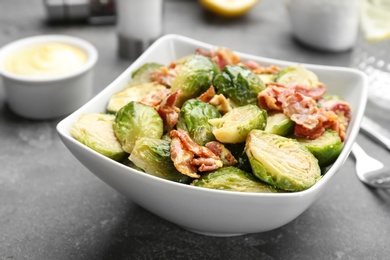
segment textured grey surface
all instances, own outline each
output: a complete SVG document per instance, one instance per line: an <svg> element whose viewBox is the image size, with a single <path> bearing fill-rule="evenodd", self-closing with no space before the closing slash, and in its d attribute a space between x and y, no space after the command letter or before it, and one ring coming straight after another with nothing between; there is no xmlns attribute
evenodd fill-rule
<svg viewBox="0 0 390 260"><path fill-rule="evenodd" d="M303 214L285 226L269 232L226 238L207 237L189 232L152 214L136 205L99 180L74 158L61 142L55 130L56 125L60 119L48 121L33 121L19 117L11 112L7 106L3 88L0 83L0 259L386 259L390 254L389 240L390 236L390 191L376 191L366 187L355 178L354 159L350 157L319 200ZM164 4L164 33L176 33L251 54L292 61L342 66L349 66L351 51L337 54L317 52L298 44L291 36L287 14L281 1L264 0L246 16L238 19L227 20L213 16L203 10L196 1L166 0ZM33 35L54 33L74 35L86 39L95 45L100 53L95 72L95 94L102 89L132 63L117 56L115 27L111 25L94 26L86 24L50 25L45 22L45 11L41 0L1 0L0 5L0 46L17 39ZM389 155L385 150L361 134L358 140L371 154L388 161ZM368 113L390 128L389 119L381 118L381 113L368 107Z"/></svg>

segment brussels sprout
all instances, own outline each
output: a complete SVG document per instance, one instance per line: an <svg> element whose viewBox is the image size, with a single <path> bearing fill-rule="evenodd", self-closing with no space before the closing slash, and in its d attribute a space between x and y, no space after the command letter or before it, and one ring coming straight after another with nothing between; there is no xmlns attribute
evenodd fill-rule
<svg viewBox="0 0 390 260"><path fill-rule="evenodd" d="M154 108L146 105L140 104L134 101L131 101L126 105L119 110L116 115L114 125L113 125L115 134L120 142L124 151L131 153L134 147L136 140L141 137L161 138L163 131L163 122L161 118L157 112Z"/></svg>
<svg viewBox="0 0 390 260"><path fill-rule="evenodd" d="M174 63L177 67L177 65L182 65L186 63L196 55L197 54L188 54L190 55L183 56L178 59L174 61Z"/></svg>
<svg viewBox="0 0 390 260"><path fill-rule="evenodd" d="M258 93L265 89L265 85L264 84L259 77L246 67L237 65L229 65L225 66L221 73L216 76L213 82L217 90L218 94L222 94L229 98L236 104L239 106L243 106L249 104L257 104L257 99Z"/></svg>
<svg viewBox="0 0 390 260"><path fill-rule="evenodd" d="M186 130L189 134L193 141L202 146L211 141L216 140L212 132L213 127L208 121L209 119L216 118L220 118L221 116L218 110L213 106L200 100L190 99L184 103L182 107L179 115L179 119L178 124L176 128Z"/></svg>
<svg viewBox="0 0 390 260"><path fill-rule="evenodd" d="M247 106L238 107L233 109L227 113L221 118L211 119L209 121L213 126L213 133L217 140L223 143L237 143L244 142L248 133L253 129L264 129L266 123L266 119L267 115L265 111L254 105L245 105Z"/></svg>
<svg viewBox="0 0 390 260"><path fill-rule="evenodd" d="M140 101L146 96L148 92L154 89L160 89L165 91L166 87L155 82L147 82L149 83L144 83L140 85L134 86L123 90L113 94L110 98L107 105L107 111L111 113L115 113L121 108L127 104L131 101Z"/></svg>
<svg viewBox="0 0 390 260"><path fill-rule="evenodd" d="M71 126L70 132L75 139L89 147L97 152L117 161L119 161L124 158L126 154L122 148L119 142L114 133L113 124L115 119L115 115L107 114L94 113L92 114L84 114L79 117L77 122Z"/></svg>
<svg viewBox="0 0 390 260"><path fill-rule="evenodd" d="M179 108L187 99L198 97L197 96L206 91L212 84L214 76L219 72L218 66L209 58L201 55L194 55L185 63L183 68L179 72L173 81L171 87L172 92L182 90L182 94L180 95L178 100L176 104Z"/></svg>
<svg viewBox="0 0 390 260"><path fill-rule="evenodd" d="M317 75L307 69L301 65L298 65L294 67L288 67L284 69L280 70L275 79L275 82L286 86L292 84L296 84L314 88L318 86L319 82Z"/></svg>
<svg viewBox="0 0 390 260"><path fill-rule="evenodd" d="M257 75L261 80L264 84L274 82L276 77L276 75L274 74L257 74Z"/></svg>
<svg viewBox="0 0 390 260"><path fill-rule="evenodd" d="M318 160L320 167L325 167L331 165L337 158L341 152L343 148L343 143L337 132L329 129L325 129L327 130L319 137L313 140L311 140L301 137L295 137L299 143L303 144Z"/></svg>
<svg viewBox="0 0 390 260"><path fill-rule="evenodd" d="M311 152L304 146L294 139L287 138L279 135L271 134L261 130L252 130L248 135L245 149L249 159L254 175L263 181L277 188L290 191L299 191L307 189L314 185L321 177L321 171L317 160Z"/></svg>
<svg viewBox="0 0 390 260"><path fill-rule="evenodd" d="M136 166L140 168L147 173L154 176L178 182L185 183L189 183L193 180L187 176L182 174L178 171L176 169L170 156L170 142L165 140L153 138L143 137L137 140L131 154L129 158Z"/></svg>
<svg viewBox="0 0 390 260"><path fill-rule="evenodd" d="M144 83L151 82L153 81L150 75L151 75L151 73L155 71L161 67L163 67L163 65L158 63L154 63L152 62L150 63L146 63L136 70L137 71L132 72L132 78L128 85L128 87L136 86L140 85Z"/></svg>
<svg viewBox="0 0 390 260"><path fill-rule="evenodd" d="M268 114L267 120L267 124L264 130L269 133L275 134L283 136L286 136L292 133L294 129L294 122L287 117L287 116L282 113L276 112L278 113L274 113Z"/></svg>
<svg viewBox="0 0 390 260"><path fill-rule="evenodd" d="M232 166L228 167L224 167L214 171L204 174L198 179L194 180L190 185L201 187L221 190L243 192L272 193L279 192L281 191L265 183L260 181L255 177L251 174Z"/></svg>

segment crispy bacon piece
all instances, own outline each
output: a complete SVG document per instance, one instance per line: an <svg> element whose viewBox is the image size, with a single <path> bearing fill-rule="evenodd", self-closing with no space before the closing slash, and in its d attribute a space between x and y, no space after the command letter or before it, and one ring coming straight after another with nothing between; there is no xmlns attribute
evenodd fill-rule
<svg viewBox="0 0 390 260"><path fill-rule="evenodd" d="M178 122L179 114L180 110L179 108L175 106L176 101L178 97L182 92L183 91L179 90L177 91L172 93L165 97L164 99L156 109L162 119L164 123L168 128L169 130L174 128L174 127Z"/></svg>
<svg viewBox="0 0 390 260"><path fill-rule="evenodd" d="M347 127L351 118L351 109L350 105L346 102L342 100L327 100L323 99L319 101L319 103L322 108L328 111L332 111L337 115L338 119L338 133L341 139L344 140Z"/></svg>
<svg viewBox="0 0 390 260"><path fill-rule="evenodd" d="M162 85L168 86L169 87L170 86L177 75L177 69L164 67L162 67L156 70L157 71L152 72L150 76L151 76L152 80L157 82Z"/></svg>
<svg viewBox="0 0 390 260"><path fill-rule="evenodd" d="M332 111L328 111L322 108L319 108L315 100L300 93L295 93L287 98L283 104L283 108L284 114L296 123L294 130L294 134L298 136L302 136L309 139L315 139L320 136L325 132L325 129L329 128L337 132L342 140L344 140L345 134L345 128L341 127L339 121L338 116Z"/></svg>
<svg viewBox="0 0 390 260"><path fill-rule="evenodd" d="M176 169L183 174L188 176L192 178L199 178L200 176L197 172L197 171L196 167L192 164L191 163L194 157L194 154L186 150L182 143L178 137L174 137L176 138L172 138L170 148L170 153Z"/></svg>
<svg viewBox="0 0 390 260"><path fill-rule="evenodd" d="M315 100L320 100L327 90L326 86L324 84L320 84L316 87L315 88L302 85L291 85L287 86L287 88L292 89L299 93L303 94L303 95L311 97Z"/></svg>
<svg viewBox="0 0 390 260"><path fill-rule="evenodd" d="M233 65L238 64L241 62L241 58L234 53L234 52L227 48L223 47L219 47L215 49L210 51L207 51L203 49L197 49L195 53L198 54L211 58L218 66L221 70L226 66L229 65Z"/></svg>
<svg viewBox="0 0 390 260"><path fill-rule="evenodd" d="M294 91L293 89L289 89L284 86L280 84L274 83L269 83L271 84L267 84L267 88L259 93L258 96L258 106L268 111L272 110L281 111L283 110L282 105L287 97L295 92Z"/></svg>
<svg viewBox="0 0 390 260"><path fill-rule="evenodd" d="M170 133L170 137L172 138L171 147L171 157L177 170L184 174L189 176L193 178L199 178L200 176L197 171L201 172L214 170L219 168L223 166L221 159L208 148L197 144L192 140L187 132L183 130L179 129L180 130L172 130Z"/></svg>
<svg viewBox="0 0 390 260"><path fill-rule="evenodd" d="M223 163L224 166L232 166L238 163L238 162L229 150L222 144L216 141L207 142L205 146L208 148L215 154L220 158Z"/></svg>
<svg viewBox="0 0 390 260"><path fill-rule="evenodd" d="M215 95L216 93L214 87L215 86L210 86L208 90L201 94L197 99L198 100L202 101L206 103L209 103Z"/></svg>
<svg viewBox="0 0 390 260"><path fill-rule="evenodd" d="M162 88L157 88L150 90L140 101L140 103L154 107L158 106L168 95L170 93L170 89Z"/></svg>
<svg viewBox="0 0 390 260"><path fill-rule="evenodd" d="M320 106L329 111L333 111L334 112L338 115L342 115L349 121L351 118L351 109L350 105L346 102L342 100L332 100L334 99L327 100L323 99L319 101Z"/></svg>
<svg viewBox="0 0 390 260"><path fill-rule="evenodd" d="M258 106L268 111L278 111L282 112L293 121L295 122L294 135L301 136L310 139L315 139L323 134L326 128L330 128L338 133L343 142L347 126L350 119L350 107L348 103L340 100L325 100L321 99L327 90L325 84L320 84L315 88L299 85L290 85L286 86L276 83L266 83L267 88L258 94ZM319 108L316 101L318 101L322 108Z"/></svg>
<svg viewBox="0 0 390 260"><path fill-rule="evenodd" d="M216 95L215 89L214 86L210 86L210 88L200 96L197 99L210 104L217 108L218 110L221 114L225 114L231 110L232 109L230 104L229 103L229 102L223 94Z"/></svg>
<svg viewBox="0 0 390 260"><path fill-rule="evenodd" d="M276 83L266 83L267 88L258 94L258 106L268 111L271 110L282 111L282 105L287 97L295 93L300 93L306 96L310 97L315 100L320 100L327 90L326 85L320 84L315 88L313 88L301 85L290 85L286 86Z"/></svg>
<svg viewBox="0 0 390 260"><path fill-rule="evenodd" d="M275 65L271 65L267 67L263 66L260 66L257 62L252 60L249 60L245 62L244 65L250 69L256 74L277 74L280 70L280 68L279 67Z"/></svg>
<svg viewBox="0 0 390 260"><path fill-rule="evenodd" d="M316 128L319 122L318 114L319 110L315 101L311 98L299 93L295 93L286 98L286 99L282 106L284 114L292 120L298 124L308 129L312 129Z"/></svg>

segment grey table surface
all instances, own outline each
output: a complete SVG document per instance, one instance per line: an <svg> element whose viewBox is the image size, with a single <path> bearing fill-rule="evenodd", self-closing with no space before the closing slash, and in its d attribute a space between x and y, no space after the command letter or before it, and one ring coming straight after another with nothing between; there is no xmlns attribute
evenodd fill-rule
<svg viewBox="0 0 390 260"><path fill-rule="evenodd" d="M387 259L390 254L390 190L373 190L360 182L355 175L353 155L349 157L340 171L319 200L300 216L285 226L272 231L225 238L211 237L194 234L158 217L138 206L98 179L74 158L60 140L54 127L62 119L35 121L19 117L8 108L3 87L0 82L0 259ZM314 50L299 44L292 36L287 13L282 1L264 0L245 16L231 20L222 19L204 11L196 1L166 0L164 4L163 34L173 33L179 34L235 50L261 56L298 62L340 66L350 66L351 51L339 53L327 53ZM84 38L95 45L99 53L99 60L95 69L95 95L103 89L133 62L117 56L116 32L113 24L100 25L82 24L48 24L42 0L0 0L0 46L20 38L42 34L67 34ZM358 142L374 156L389 164L389 152L369 138L360 133ZM386 127L390 127L389 116L368 104L367 113Z"/></svg>

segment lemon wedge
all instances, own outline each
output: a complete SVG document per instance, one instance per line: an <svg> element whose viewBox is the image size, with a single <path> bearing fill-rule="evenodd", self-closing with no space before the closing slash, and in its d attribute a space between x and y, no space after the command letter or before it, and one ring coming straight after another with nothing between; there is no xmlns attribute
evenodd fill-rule
<svg viewBox="0 0 390 260"><path fill-rule="evenodd" d="M259 2L259 0L199 0L199 3L206 9L218 15L226 17L237 17L245 14Z"/></svg>
<svg viewBox="0 0 390 260"><path fill-rule="evenodd" d="M378 0L374 0L370 2L372 3L367 3L370 1L363 1L361 11L361 24L364 35L367 40L372 42L379 41L390 38L390 2L386 1Z"/></svg>

